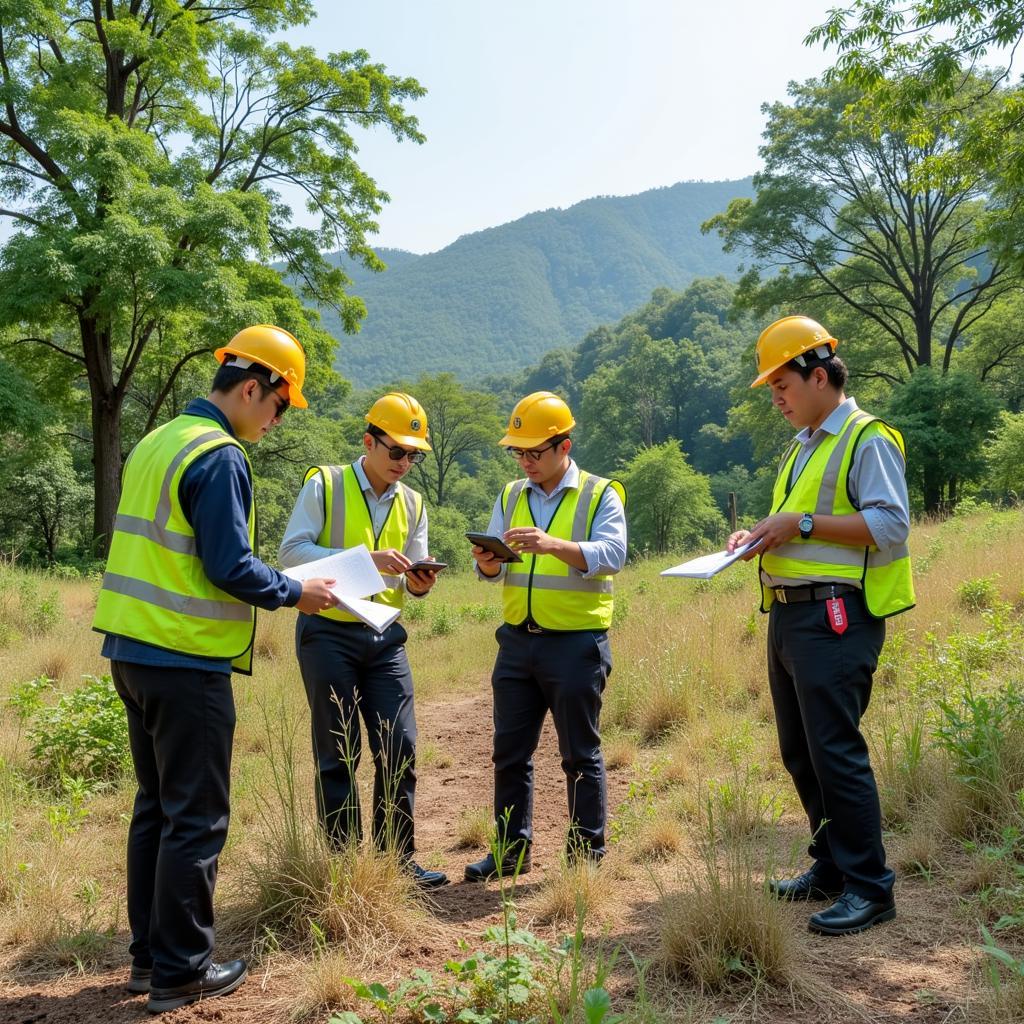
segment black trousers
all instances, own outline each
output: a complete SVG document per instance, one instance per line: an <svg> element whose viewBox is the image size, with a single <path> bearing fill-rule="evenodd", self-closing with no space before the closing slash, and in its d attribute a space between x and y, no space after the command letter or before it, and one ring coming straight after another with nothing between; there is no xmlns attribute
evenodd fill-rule
<svg viewBox="0 0 1024 1024"><path fill-rule="evenodd" d="M135 966L152 966L154 987L181 985L204 973L211 960L214 943L213 900L218 858L226 838L229 816L229 776L235 718L230 674L187 669L155 667L112 661L112 678L127 711L130 744L138 786L128 840L127 869L129 922L133 938L130 949Z"/></svg>
<svg viewBox="0 0 1024 1024"><path fill-rule="evenodd" d="M860 722L869 704L873 675L885 637L885 622L869 615L860 593L843 595L848 628L838 635L829 624L825 600L791 604L772 603L768 633L768 669L782 758L791 775L808 818L813 838L808 851L825 881L845 884L846 889L871 900L887 900L892 890L895 874L885 863L878 792Z"/></svg>
<svg viewBox="0 0 1024 1024"><path fill-rule="evenodd" d="M492 676L494 732L494 814L499 827L507 810L510 814L506 834L508 841L531 843L534 781L533 760L547 712L551 711L566 779L570 825L569 843L599 857L605 853L607 812L606 773L600 745L599 720L604 687L611 670L610 646L606 633L590 631L532 634L503 623L496 632L499 649Z"/></svg>
<svg viewBox="0 0 1024 1024"><path fill-rule="evenodd" d="M355 775L361 758L362 740L359 720L361 715L375 766L373 797L373 839L378 848L394 848L400 856L411 858L414 851L415 742L417 737L412 677L404 645L408 634L398 621L380 635L360 623L344 623L321 616L299 614L296 629L296 651L311 713L312 744L317 777L317 811L330 841L339 846L362 835L360 805Z"/></svg>

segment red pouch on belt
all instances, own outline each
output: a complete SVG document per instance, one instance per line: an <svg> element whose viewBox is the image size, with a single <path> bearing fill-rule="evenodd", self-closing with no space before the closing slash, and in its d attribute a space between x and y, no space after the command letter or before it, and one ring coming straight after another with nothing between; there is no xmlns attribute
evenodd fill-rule
<svg viewBox="0 0 1024 1024"><path fill-rule="evenodd" d="M829 622L833 631L840 635L846 631L848 625L848 621L846 615L844 602L842 598L831 598L826 601L826 606Z"/></svg>

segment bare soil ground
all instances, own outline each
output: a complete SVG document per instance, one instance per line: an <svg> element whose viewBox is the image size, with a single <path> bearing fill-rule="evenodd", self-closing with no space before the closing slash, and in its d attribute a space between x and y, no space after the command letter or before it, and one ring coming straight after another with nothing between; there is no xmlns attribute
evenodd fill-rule
<svg viewBox="0 0 1024 1024"><path fill-rule="evenodd" d="M655 966L648 975L648 988L669 1020L757 1020L768 1024L859 1021L937 1024L967 1019L962 1009L979 964L974 927L958 911L953 889L915 877L900 879L897 891L899 916L895 922L858 936L828 939L809 936L805 929L808 906L786 908L798 943L801 978L791 991L770 990L740 1002L705 997L672 982ZM401 972L419 964L435 970L457 952L460 937L474 944L485 927L499 919L500 902L497 884L475 885L461 881L464 863L482 854L453 849L456 826L464 809L489 804L491 791L489 695L482 693L423 705L419 713L421 742L430 741L453 756L449 767L430 766L421 770L417 800L418 844L423 860L448 872L454 883L434 895L428 911L436 923L394 968ZM17 952L5 951L6 981L0 976L0 1023L5 1024L120 1024L148 1019L143 998L125 994L126 963L108 962L98 969L59 976L29 976L17 970ZM194 1005L162 1016L170 1024L205 1021L241 1024L288 1019L298 983L293 961L271 956L233 996ZM606 945L622 944L640 957L657 957L659 893L651 869L609 857L616 879L614 905L603 915ZM536 759L537 788L533 873L523 878L518 892L524 918L528 918L530 898L542 883L545 871L557 863L566 828L565 785L552 729L548 727ZM628 957L622 956L612 980L613 1001L620 1004L632 991L636 979ZM609 806L613 810L625 796L632 772L627 769L609 772ZM217 948L219 959L243 954L243 949ZM670 886L674 874L670 864L656 869ZM219 892L222 912L232 897L224 885ZM785 826L798 838L802 824L787 819Z"/></svg>

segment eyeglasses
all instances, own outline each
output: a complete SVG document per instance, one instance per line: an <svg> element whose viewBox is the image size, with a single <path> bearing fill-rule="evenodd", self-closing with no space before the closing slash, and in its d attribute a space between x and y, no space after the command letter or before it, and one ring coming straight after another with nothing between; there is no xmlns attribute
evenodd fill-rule
<svg viewBox="0 0 1024 1024"><path fill-rule="evenodd" d="M259 382L263 399L269 395L273 395L275 399L275 418L281 418L290 406L290 401L274 388L267 386Z"/></svg>
<svg viewBox="0 0 1024 1024"><path fill-rule="evenodd" d="M409 451L397 445L388 445L383 440L378 437L374 436L374 441L387 449L391 461L398 462L407 457L411 465L421 464L426 459L426 453L422 451L416 450Z"/></svg>
<svg viewBox="0 0 1024 1024"><path fill-rule="evenodd" d="M556 448L564 439L556 439L543 447L538 449L524 449L516 447L506 447L506 451L513 459L520 460L525 457L532 462L538 462L546 451Z"/></svg>

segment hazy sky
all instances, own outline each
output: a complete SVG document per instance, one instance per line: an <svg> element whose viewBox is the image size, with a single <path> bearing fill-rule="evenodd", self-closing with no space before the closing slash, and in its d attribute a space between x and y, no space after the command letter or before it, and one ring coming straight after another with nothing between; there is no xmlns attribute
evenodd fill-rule
<svg viewBox="0 0 1024 1024"><path fill-rule="evenodd" d="M566 205L599 194L630 194L684 180L740 178L756 170L762 125L761 102L784 98L787 81L818 75L831 61L823 51L802 46L804 36L839 0L710 0L517 0L500 4L480 0L318 0L320 16L307 28L288 32L289 41L312 44L321 52L364 48L393 74L416 77L429 93L411 106L428 138L424 146L397 142L382 132L361 137L360 163L393 198L381 216L375 244L425 252L444 247L459 235L512 220L534 210Z"/></svg>

